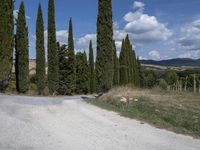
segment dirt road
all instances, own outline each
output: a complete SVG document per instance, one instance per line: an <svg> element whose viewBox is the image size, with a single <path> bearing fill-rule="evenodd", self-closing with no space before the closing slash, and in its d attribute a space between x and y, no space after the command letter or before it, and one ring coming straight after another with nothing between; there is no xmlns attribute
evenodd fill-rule
<svg viewBox="0 0 200 150"><path fill-rule="evenodd" d="M200 150L200 140L196 140L190 137L176 134L168 131L157 129L147 124L141 124L137 121L122 117L115 113L104 110L88 104L83 101L80 96L68 97L48 98L30 97L10 96L0 95L0 150Z"/></svg>

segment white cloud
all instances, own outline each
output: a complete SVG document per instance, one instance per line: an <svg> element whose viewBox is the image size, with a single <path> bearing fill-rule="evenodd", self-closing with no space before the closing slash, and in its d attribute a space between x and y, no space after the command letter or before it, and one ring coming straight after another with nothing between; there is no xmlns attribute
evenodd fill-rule
<svg viewBox="0 0 200 150"><path fill-rule="evenodd" d="M181 28L181 36L177 41L179 45L178 44L179 48L180 48L184 50L189 50L193 51L200 50L200 41L199 43L200 39L200 19L198 20L196 20L188 24Z"/></svg>
<svg viewBox="0 0 200 150"><path fill-rule="evenodd" d="M19 10L14 10L13 13L15 19L17 19L18 18L18 14ZM27 15L26 15L26 19L32 19Z"/></svg>
<svg viewBox="0 0 200 150"><path fill-rule="evenodd" d="M134 1L133 6L133 8L142 8L146 5L142 2L138 1Z"/></svg>
<svg viewBox="0 0 200 150"><path fill-rule="evenodd" d="M138 43L146 43L151 42L164 41L170 39L168 38L172 36L172 31L168 29L166 24L159 22L155 16L151 16L147 14L144 14L143 10L140 9L135 12L131 12L127 13L124 17L124 20L128 23L125 25L124 32L126 32L134 39L132 40Z"/></svg>
<svg viewBox="0 0 200 150"><path fill-rule="evenodd" d="M89 47L89 43L91 39L94 45L96 45L96 34L86 34L86 35L82 37L77 40L77 46L80 47L86 48L87 47L88 48Z"/></svg>
<svg viewBox="0 0 200 150"><path fill-rule="evenodd" d="M57 30L56 33L56 38L57 42L60 42L60 44L64 44L67 45L68 37L68 31L66 30ZM45 43L47 43L48 35L47 29L44 33L45 39Z"/></svg>
<svg viewBox="0 0 200 150"><path fill-rule="evenodd" d="M183 53L178 56L180 58L186 58L199 59L200 57L200 50L196 50L198 51L190 51Z"/></svg>
<svg viewBox="0 0 200 150"><path fill-rule="evenodd" d="M154 50L153 50L149 52L149 55L151 59L156 60L160 60L161 58L160 53L158 51Z"/></svg>

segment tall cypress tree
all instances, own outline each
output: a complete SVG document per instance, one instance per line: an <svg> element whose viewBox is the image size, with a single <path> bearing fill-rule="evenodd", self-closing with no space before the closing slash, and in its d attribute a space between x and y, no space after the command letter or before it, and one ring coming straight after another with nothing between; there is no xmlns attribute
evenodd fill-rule
<svg viewBox="0 0 200 150"><path fill-rule="evenodd" d="M128 77L127 62L127 54L126 49L125 42L123 39L122 44L122 46L119 60L120 64L120 72L119 70L120 74L120 85L124 85L128 84Z"/></svg>
<svg viewBox="0 0 200 150"><path fill-rule="evenodd" d="M21 93L24 93L28 91L29 87L29 55L28 36L28 28L26 24L26 19L24 6L24 2L22 1L20 6L18 15L16 33L16 79L17 91Z"/></svg>
<svg viewBox="0 0 200 150"><path fill-rule="evenodd" d="M90 93L94 93L95 89L95 77L94 62L94 57L93 52L92 41L90 41L89 48L89 67L90 71L89 69L90 77L89 75L90 83Z"/></svg>
<svg viewBox="0 0 200 150"><path fill-rule="evenodd" d="M51 94L53 94L58 88L59 77L58 70L59 72L58 59L58 54L56 42L56 36L55 19L55 15L54 0L49 0L48 11L48 85L50 93Z"/></svg>
<svg viewBox="0 0 200 150"><path fill-rule="evenodd" d="M112 11L112 1L110 0L99 0L98 6L98 10L97 29L97 49L96 68L96 75L97 91L100 92L105 92L109 90L112 87L113 83L114 66L113 57L113 30Z"/></svg>
<svg viewBox="0 0 200 150"><path fill-rule="evenodd" d="M119 85L119 60L117 55L116 44L115 46L115 41L113 41L113 45L114 55L114 70L113 85L115 86Z"/></svg>
<svg viewBox="0 0 200 150"><path fill-rule="evenodd" d="M13 0L0 0L0 69L0 92L4 91L8 85L11 77L12 65L13 57L12 59L13 52L14 41L13 43L14 36L13 34L14 28L14 19L13 14L14 4Z"/></svg>
<svg viewBox="0 0 200 150"><path fill-rule="evenodd" d="M68 75L66 81L67 79L67 90L68 88L67 94L73 94L75 90L76 82L76 68L75 57L74 44L73 33L72 18L70 18L69 24L69 28L68 33L69 31L68 42L68 53L67 51L68 60L67 65L68 63L67 69L67 73Z"/></svg>
<svg viewBox="0 0 200 150"><path fill-rule="evenodd" d="M79 94L87 94L89 91L89 69L87 61L87 57L85 51L84 53L78 52L76 55L76 93Z"/></svg>
<svg viewBox="0 0 200 150"><path fill-rule="evenodd" d="M36 75L37 81L36 81L38 93L41 94L43 93L45 86L45 56L44 39L44 26L42 10L41 5L39 4L37 20L36 27Z"/></svg>

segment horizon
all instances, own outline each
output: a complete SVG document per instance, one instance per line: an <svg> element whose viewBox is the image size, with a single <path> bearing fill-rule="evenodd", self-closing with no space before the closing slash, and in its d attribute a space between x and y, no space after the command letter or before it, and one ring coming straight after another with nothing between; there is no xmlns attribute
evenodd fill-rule
<svg viewBox="0 0 200 150"><path fill-rule="evenodd" d="M185 0L173 0L168 1L154 0L151 1L145 0L136 1L132 0L125 0L121 1L113 1L113 13L114 35L118 52L119 54L121 47L121 42L125 35L129 34L131 41L138 56L142 59L163 60L177 58L185 58L200 59L200 14L198 6L200 6L200 0L194 0L189 1ZM74 30L75 47L76 51L81 51L85 50L88 54L89 40L93 41L95 54L96 56L96 21L98 0L85 0L83 5L76 5L81 0L76 0L74 1L55 1L56 25L57 41L63 44L67 44L68 31L68 22L70 17L72 17ZM33 2L26 0L24 0L27 19L27 23L29 30L29 45L30 59L35 58L35 32L36 20L38 4L41 3L43 11L45 30L45 40L47 37L47 12L48 0L36 0ZM21 0L16 0L14 14L17 15L17 11ZM46 41L45 46L46 48Z"/></svg>

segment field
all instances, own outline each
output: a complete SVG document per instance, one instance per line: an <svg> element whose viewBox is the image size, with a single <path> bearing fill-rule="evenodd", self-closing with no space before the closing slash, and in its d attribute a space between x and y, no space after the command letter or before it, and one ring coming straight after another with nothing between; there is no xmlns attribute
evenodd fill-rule
<svg viewBox="0 0 200 150"><path fill-rule="evenodd" d="M189 135L198 138L200 137L200 95L192 93L174 93L160 90L156 89L152 90L137 89L126 87L119 87L121 88L116 88L112 90L104 95L96 99L90 100L89 103L117 112L121 115L127 117L137 119L141 121L141 123L146 122L159 128L163 128L178 133Z"/></svg>

